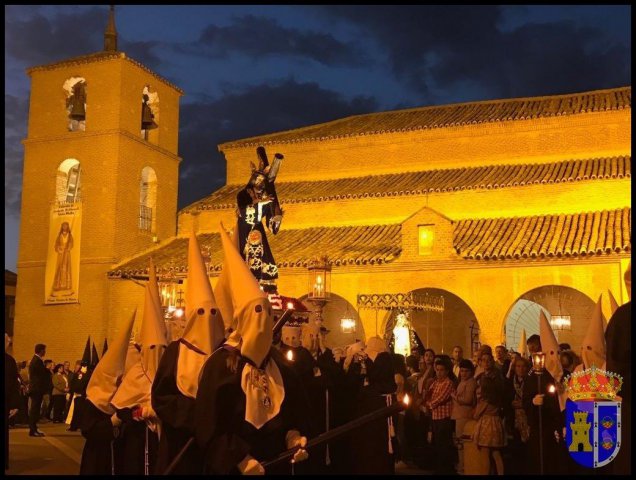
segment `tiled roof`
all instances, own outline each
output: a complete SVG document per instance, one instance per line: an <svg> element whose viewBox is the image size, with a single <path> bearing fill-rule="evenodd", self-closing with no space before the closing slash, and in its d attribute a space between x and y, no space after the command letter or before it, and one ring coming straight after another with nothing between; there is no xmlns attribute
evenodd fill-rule
<svg viewBox="0 0 636 480"><path fill-rule="evenodd" d="M276 185L279 200L283 204L324 201L331 200L413 195L426 193L478 189L493 189L533 184L569 182L594 179L631 178L631 156L607 158L565 161L553 163L491 166L402 173L310 182L281 182ZM205 198L185 207L182 211L197 210L211 210L232 208L236 207L236 195L245 185L227 185Z"/></svg>
<svg viewBox="0 0 636 480"><path fill-rule="evenodd" d="M631 207L616 210L565 215L549 215L513 218L462 220L456 223L453 235L453 246L461 257L471 260L515 259L596 255L631 252ZM283 230L268 238L279 267L306 267L318 254L327 256L333 265L374 265L392 262L400 256L402 238L401 225L387 225L335 227L317 227L305 229ZM168 244L147 252L114 267L108 274L112 277L132 275L146 276L148 272L149 257L152 257L159 274L173 273L186 274L188 238L175 238ZM202 251L210 254L210 270L220 271L222 262L222 253L220 236L217 232L197 235Z"/></svg>
<svg viewBox="0 0 636 480"><path fill-rule="evenodd" d="M27 69L27 73L29 74L34 71L45 70L50 70L61 67L91 63L113 59L122 58L139 67L149 73L174 89L182 95L185 92L171 82L154 72L144 65L128 56L127 56L125 52L115 51L100 51L95 53L70 58L49 64L31 67Z"/></svg>
<svg viewBox="0 0 636 480"><path fill-rule="evenodd" d="M454 231L454 247L461 256L467 259L486 260L573 256L598 255L631 251L631 207L616 210L565 215L552 215L512 218L464 220L458 222Z"/></svg>
<svg viewBox="0 0 636 480"><path fill-rule="evenodd" d="M282 230L276 235L269 235L268 240L279 267L307 267L308 263L319 255L327 255L332 265L359 265L389 263L401 254L401 225L373 225L375 226L321 227L293 230ZM148 252L117 266L108 273L112 276L127 275L146 275L151 255L159 273L166 273L171 270L177 274L187 272L187 256L188 238L176 238L170 243L153 251ZM223 260L220 233L208 233L197 236L203 252L209 251L211 255L210 266L211 270L220 271Z"/></svg>
<svg viewBox="0 0 636 480"><path fill-rule="evenodd" d="M228 142L218 146L222 150L227 148L326 140L337 138L458 126L494 122L511 121L612 110L631 108L631 86L619 88L562 95L508 99L423 107L411 109L358 115L307 127Z"/></svg>

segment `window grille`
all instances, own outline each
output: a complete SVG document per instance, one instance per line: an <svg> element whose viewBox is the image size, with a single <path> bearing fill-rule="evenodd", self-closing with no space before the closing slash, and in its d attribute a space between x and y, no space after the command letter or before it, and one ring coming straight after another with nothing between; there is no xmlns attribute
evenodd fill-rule
<svg viewBox="0 0 636 480"><path fill-rule="evenodd" d="M143 231L152 232L152 208L146 206L140 203L139 216L139 229Z"/></svg>

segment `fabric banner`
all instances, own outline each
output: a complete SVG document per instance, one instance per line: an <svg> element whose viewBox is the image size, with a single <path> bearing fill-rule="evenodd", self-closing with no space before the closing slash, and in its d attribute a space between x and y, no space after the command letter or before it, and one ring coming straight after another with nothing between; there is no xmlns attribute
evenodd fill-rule
<svg viewBox="0 0 636 480"><path fill-rule="evenodd" d="M78 292L79 280L81 230L81 202L73 203L57 203L53 205L51 210L47 260L45 274L45 304L55 304L78 303L79 299Z"/></svg>

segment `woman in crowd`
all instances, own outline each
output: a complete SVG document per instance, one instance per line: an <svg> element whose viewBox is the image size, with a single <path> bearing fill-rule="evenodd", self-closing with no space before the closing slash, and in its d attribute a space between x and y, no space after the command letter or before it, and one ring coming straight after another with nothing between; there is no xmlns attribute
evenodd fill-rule
<svg viewBox="0 0 636 480"><path fill-rule="evenodd" d="M529 436L529 430L527 416L523 407L524 399L523 395L524 389L524 382L533 380L527 376L530 368L528 359L518 356L512 360L512 377L506 381L504 400L504 410L506 421L506 427L510 435L511 440L508 448L509 458L509 464L506 468L506 473L516 474L520 474L524 472L524 466L526 465L527 443Z"/></svg>
<svg viewBox="0 0 636 480"><path fill-rule="evenodd" d="M63 416L66 403L66 395L69 391L68 381L64 375L64 368L63 364L58 364L54 367L52 380L53 384L52 396L53 408L53 423L62 423L64 420Z"/></svg>
<svg viewBox="0 0 636 480"><path fill-rule="evenodd" d="M466 422L472 419L475 405L476 405L476 393L477 385L474 376L474 367L471 361L467 359L462 359L459 363L459 370L460 380L455 393L450 396L453 400L453 405L451 418L455 421L455 436L457 441L458 457L458 465L457 469L458 473L463 474L463 443L460 441Z"/></svg>
<svg viewBox="0 0 636 480"><path fill-rule="evenodd" d="M502 419L500 415L503 394L497 380L487 375L483 375L478 390L478 402L473 417L477 422L473 435L473 440L479 448L488 448L490 459L494 460L497 475L503 475L504 471L503 459L501 454L501 450L505 445L505 434Z"/></svg>

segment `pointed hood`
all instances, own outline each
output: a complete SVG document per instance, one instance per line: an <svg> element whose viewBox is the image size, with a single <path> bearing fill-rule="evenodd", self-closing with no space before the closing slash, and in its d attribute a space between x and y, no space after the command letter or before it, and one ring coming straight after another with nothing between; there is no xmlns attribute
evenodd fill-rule
<svg viewBox="0 0 636 480"><path fill-rule="evenodd" d="M388 350L385 341L381 338L377 336L373 336L367 341L365 351L371 360L374 361L380 353L388 352Z"/></svg>
<svg viewBox="0 0 636 480"><path fill-rule="evenodd" d="M181 339L177 364L177 386L183 394L192 398L196 398L200 370L209 356L224 340L224 326L221 313L217 306L201 253L198 240L193 229L190 237L188 251L188 271L186 295L186 307L185 312L187 320Z"/></svg>
<svg viewBox="0 0 636 480"><path fill-rule="evenodd" d="M317 353L319 350L319 338L321 333L319 325L315 322L310 321L310 322L303 324L301 328L301 340L302 346L308 350L313 354Z"/></svg>
<svg viewBox="0 0 636 480"><path fill-rule="evenodd" d="M602 312L602 294L598 300L594 308L586 334L582 342L581 349L581 358L585 367L588 368L595 366L600 369L604 368L606 355L604 329L604 318Z"/></svg>
<svg viewBox="0 0 636 480"><path fill-rule="evenodd" d="M281 332L281 340L284 345L295 348L301 346L301 338L302 336L301 331L301 327L296 325L289 325L287 324L282 327Z"/></svg>
<svg viewBox="0 0 636 480"><path fill-rule="evenodd" d="M91 361L91 367L95 368L99 361L99 358L95 344L94 342L92 346Z"/></svg>
<svg viewBox="0 0 636 480"><path fill-rule="evenodd" d="M82 363L86 365L86 366L90 366L91 364L91 347L90 336L89 334L86 344L82 359Z"/></svg>
<svg viewBox="0 0 636 480"><path fill-rule="evenodd" d="M224 269L228 270L234 309L234 320L237 326L237 332L242 337L241 350L241 355L251 360L258 369L267 355L271 346L273 338L273 324L271 306L266 295L260 288L258 283L241 257L236 247L221 224L220 231L224 254Z"/></svg>
<svg viewBox="0 0 636 480"><path fill-rule="evenodd" d="M619 306L615 298L610 290L608 290L610 306L611 308L611 314L613 315L615 313Z"/></svg>
<svg viewBox="0 0 636 480"><path fill-rule="evenodd" d="M111 403L116 409L133 408L137 406L149 405L152 382L142 367L142 354L136 344L130 343L128 347L123 376L121 382L116 392L112 398Z"/></svg>
<svg viewBox="0 0 636 480"><path fill-rule="evenodd" d="M115 412L110 402L116 391L120 378L124 371L127 352L132 329L136 313L136 308L131 317L126 324L123 325L106 354L98 364L92 374L86 391L88 400L100 410L105 413L110 414Z"/></svg>
<svg viewBox="0 0 636 480"><path fill-rule="evenodd" d="M521 335L517 351L522 355L520 356L527 358L528 354L527 345L527 341L525 329L522 329L522 335Z"/></svg>
<svg viewBox="0 0 636 480"><path fill-rule="evenodd" d="M227 268L223 268L220 274L216 285L214 289L214 296L223 319L225 330L231 328L235 331L236 325L233 321L234 315L234 308L232 298L232 293L230 287L229 273Z"/></svg>
<svg viewBox="0 0 636 480"><path fill-rule="evenodd" d="M160 359L168 343L165 323L157 299L158 292L156 280L154 273L154 266L151 261L150 270L150 280L146 286L145 291L145 297L143 317L140 332L140 337L142 364L144 370L152 382L154 379Z"/></svg>
<svg viewBox="0 0 636 480"><path fill-rule="evenodd" d="M162 305L156 273L156 269L152 258L150 258L149 263L149 281L147 285L150 289L151 296L159 312L162 312ZM164 332L164 337L165 335L167 339L167 328L164 322L162 320L162 328Z"/></svg>
<svg viewBox="0 0 636 480"><path fill-rule="evenodd" d="M102 352L102 357L104 356L108 349L108 345L107 338L105 338L104 341Z"/></svg>
<svg viewBox="0 0 636 480"><path fill-rule="evenodd" d="M182 338L203 352L209 354L220 345L224 338L224 328L223 321L215 299L195 233L192 231L189 242L188 253L188 266L187 287L185 299L186 304L185 313L188 320Z"/></svg>
<svg viewBox="0 0 636 480"><path fill-rule="evenodd" d="M559 349L558 342L546 316L541 309L539 318L540 328L540 339L543 353L545 354L545 368L557 382L561 381L563 374L562 365L559 358Z"/></svg>

